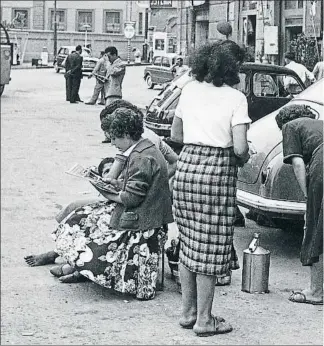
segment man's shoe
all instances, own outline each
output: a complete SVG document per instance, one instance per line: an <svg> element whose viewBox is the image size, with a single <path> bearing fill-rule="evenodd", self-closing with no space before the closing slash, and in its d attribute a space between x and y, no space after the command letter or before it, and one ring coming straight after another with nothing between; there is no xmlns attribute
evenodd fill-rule
<svg viewBox="0 0 324 346"><path fill-rule="evenodd" d="M80 100L76 100L79 102L83 103L85 101L78 99Z"/></svg>
<svg viewBox="0 0 324 346"><path fill-rule="evenodd" d="M89 105L94 105L96 103L87 102L84 104Z"/></svg>
<svg viewBox="0 0 324 346"><path fill-rule="evenodd" d="M75 104L79 102L75 101L70 101L70 103L71 103Z"/></svg>
<svg viewBox="0 0 324 346"><path fill-rule="evenodd" d="M106 139L101 142L103 143L111 143L111 140L110 139Z"/></svg>
<svg viewBox="0 0 324 346"><path fill-rule="evenodd" d="M103 102L99 102L98 105L105 105L105 103Z"/></svg>

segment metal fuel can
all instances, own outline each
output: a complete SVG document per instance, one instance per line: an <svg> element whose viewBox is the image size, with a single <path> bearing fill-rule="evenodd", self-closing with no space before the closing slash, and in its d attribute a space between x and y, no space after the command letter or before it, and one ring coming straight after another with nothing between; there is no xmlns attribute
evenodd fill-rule
<svg viewBox="0 0 324 346"><path fill-rule="evenodd" d="M270 257L270 251L263 248L259 245L260 239L260 233L255 233L254 237L249 246L249 248L243 251L243 259L242 282L242 291L250 293L269 293L268 285L269 279Z"/></svg>

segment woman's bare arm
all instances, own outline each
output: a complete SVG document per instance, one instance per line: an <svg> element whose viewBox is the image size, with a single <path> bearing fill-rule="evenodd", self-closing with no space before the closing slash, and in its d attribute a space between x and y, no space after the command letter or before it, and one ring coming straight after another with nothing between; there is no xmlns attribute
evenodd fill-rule
<svg viewBox="0 0 324 346"><path fill-rule="evenodd" d="M304 194L305 197L307 197L306 177L306 169L305 164L303 158L302 158L298 156L292 158L292 164L294 172L295 175L301 189Z"/></svg>
<svg viewBox="0 0 324 346"><path fill-rule="evenodd" d="M175 142L182 143L183 143L183 124L182 119L176 116L174 116L174 117L171 130L171 140Z"/></svg>
<svg viewBox="0 0 324 346"><path fill-rule="evenodd" d="M234 152L237 157L244 163L248 161L249 157L249 148L247 138L247 129L248 125L246 124L239 124L237 125L236 125L232 128Z"/></svg>

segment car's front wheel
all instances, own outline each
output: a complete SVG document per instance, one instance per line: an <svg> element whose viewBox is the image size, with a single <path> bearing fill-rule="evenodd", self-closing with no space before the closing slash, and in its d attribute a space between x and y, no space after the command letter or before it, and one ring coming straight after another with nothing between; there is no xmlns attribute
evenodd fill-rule
<svg viewBox="0 0 324 346"><path fill-rule="evenodd" d="M55 72L58 73L60 72L60 68L58 66L57 62L55 62L54 65Z"/></svg>
<svg viewBox="0 0 324 346"><path fill-rule="evenodd" d="M153 89L155 84L152 82L152 80L151 75L147 75L145 80L147 85L149 89Z"/></svg>

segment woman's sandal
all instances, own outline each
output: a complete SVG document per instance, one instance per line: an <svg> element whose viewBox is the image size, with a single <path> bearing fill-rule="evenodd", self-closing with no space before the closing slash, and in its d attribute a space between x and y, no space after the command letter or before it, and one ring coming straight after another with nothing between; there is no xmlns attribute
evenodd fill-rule
<svg viewBox="0 0 324 346"><path fill-rule="evenodd" d="M231 332L233 330L232 326L224 321L218 321L217 317L213 316L214 326L214 330L212 331L199 332L195 332L197 336L202 337L206 337L215 335L219 334L223 334Z"/></svg>
<svg viewBox="0 0 324 346"><path fill-rule="evenodd" d="M196 321L192 321L194 322L184 324L184 323L179 322L179 324L182 328L187 329L193 329L194 325L195 325ZM212 316L218 323L225 322L225 319L223 317L217 316Z"/></svg>
<svg viewBox="0 0 324 346"><path fill-rule="evenodd" d="M59 280L62 283L77 283L87 281L89 280L84 276L82 275L77 271L76 271L71 274L65 275L60 277Z"/></svg>
<svg viewBox="0 0 324 346"><path fill-rule="evenodd" d="M59 278L60 277L71 274L76 270L69 265L70 264L65 263L54 267L50 269L50 273L54 276ZM66 270L63 269L65 268Z"/></svg>
<svg viewBox="0 0 324 346"><path fill-rule="evenodd" d="M307 299L304 293L300 292L295 292L293 291L289 297L288 300L292 302L298 303L302 303L316 305L323 305L323 299L318 301L310 300Z"/></svg>

